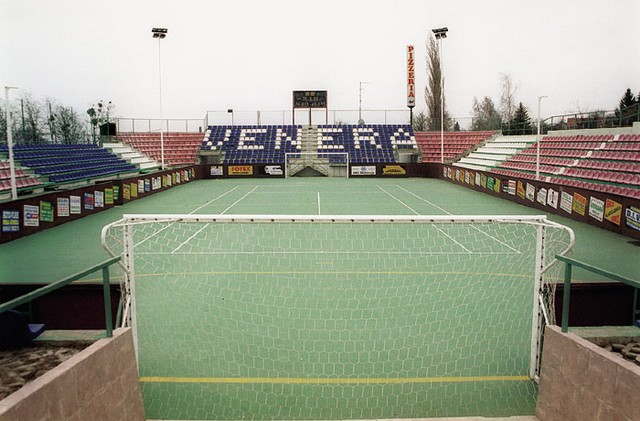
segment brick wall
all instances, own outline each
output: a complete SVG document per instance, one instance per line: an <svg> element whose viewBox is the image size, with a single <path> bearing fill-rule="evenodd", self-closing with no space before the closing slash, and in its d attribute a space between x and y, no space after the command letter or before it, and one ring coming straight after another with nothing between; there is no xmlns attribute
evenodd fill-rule
<svg viewBox="0 0 640 421"><path fill-rule="evenodd" d="M640 421L640 367L589 342L571 333L562 333L558 326L548 326L546 330L542 361L541 377L537 403L536 414L541 421L609 421L613 420L628 421Z"/></svg>
<svg viewBox="0 0 640 421"><path fill-rule="evenodd" d="M116 329L112 338L104 339L98 341L0 402L0 421L9 421L26 420L32 421L49 420L67 420L71 421L92 420L119 420L144 421L144 413L134 352L132 333L130 329Z"/></svg>

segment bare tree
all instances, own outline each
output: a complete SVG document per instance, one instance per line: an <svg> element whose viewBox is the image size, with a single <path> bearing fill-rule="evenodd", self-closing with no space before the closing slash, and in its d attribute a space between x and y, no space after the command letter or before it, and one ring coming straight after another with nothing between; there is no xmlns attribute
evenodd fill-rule
<svg viewBox="0 0 640 421"><path fill-rule="evenodd" d="M428 83L425 89L425 97L428 115L428 122L427 126L428 130L440 130L441 109L444 107L444 129L448 131L451 126L451 120L446 109L446 101L443 94L444 90L441 65L441 60L437 43L434 37L430 37L427 46L427 69Z"/></svg>
<svg viewBox="0 0 640 421"><path fill-rule="evenodd" d="M499 130L501 125L501 119L500 114L497 110L493 102L489 97L485 96L480 102L477 97L474 97L472 109L473 119L471 130Z"/></svg>
<svg viewBox="0 0 640 421"><path fill-rule="evenodd" d="M429 119L425 113L424 111L420 111L414 116L413 123L413 127L414 131L427 131L428 129L428 125Z"/></svg>
<svg viewBox="0 0 640 421"><path fill-rule="evenodd" d="M516 88L514 85L510 74L500 73L500 85L501 89L500 106L500 115L503 122L509 122L513 119L517 106L515 99Z"/></svg>
<svg viewBox="0 0 640 421"><path fill-rule="evenodd" d="M99 102L87 110L92 128L92 132L93 144L97 143L98 137L98 127L106 123L109 123L110 117L110 113L115 105L110 101L105 104L104 100L100 100Z"/></svg>
<svg viewBox="0 0 640 421"><path fill-rule="evenodd" d="M46 103L49 114L47 121L53 143L72 144L83 143L85 139L85 130L78 114L74 111L72 107L68 107L55 103L53 100L47 99Z"/></svg>
<svg viewBox="0 0 640 421"><path fill-rule="evenodd" d="M0 143L4 143L7 142L6 127L6 122L5 109L1 103L0 105Z"/></svg>
<svg viewBox="0 0 640 421"><path fill-rule="evenodd" d="M16 131L18 142L15 143L30 144L37 144L45 142L45 134L42 128L43 124L42 117L43 115L42 108L39 102L33 99L29 92L22 95L20 107L21 120L20 124L15 120L20 125L20 129Z"/></svg>

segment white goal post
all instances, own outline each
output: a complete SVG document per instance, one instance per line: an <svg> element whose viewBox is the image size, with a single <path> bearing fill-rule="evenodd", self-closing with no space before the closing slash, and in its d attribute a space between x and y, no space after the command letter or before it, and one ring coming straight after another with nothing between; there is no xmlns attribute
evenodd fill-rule
<svg viewBox="0 0 640 421"><path fill-rule="evenodd" d="M422 302L412 310L414 314L399 316L398 320L422 320L428 324L433 317L445 320L471 306L478 305L477 314L485 314L487 305L497 305L495 312L504 306L511 306L508 312L497 317L521 319L516 323L511 320L502 320L492 328L500 330L500 325L531 328L529 375L535 380L539 376L541 345L544 325L555 324L553 316L555 285L561 278L561 268L555 256L570 254L575 241L572 230L543 216L527 215L474 216L436 215L234 215L153 214L149 215L127 215L103 228L100 240L111 256L121 256L125 275L122 287L125 300L123 324L133 327L137 353L139 334L137 284L179 284L189 292L188 282L196 282L193 288L211 291L215 283L226 276L231 276L232 294L239 296L238 285L252 285L259 279L260 289L271 281L280 288L284 283L306 282L306 287L348 281L344 295L352 296L347 305L361 298L370 304L372 296L379 297L381 307L370 311L385 314L396 310L387 310L384 303L415 299L401 282L410 282L412 288L433 285L435 290L419 290L426 297L446 296L446 302L428 303L437 310L426 311ZM285 291L281 297L265 299L275 306L268 311L280 314L279 306L291 305L295 293ZM481 288L482 301L477 305L478 292L469 293L463 308L455 309L464 301L459 297L472 288ZM517 300L502 292L506 282L519 289ZM331 307L318 313L325 315L342 314L340 308ZM513 315L532 306L531 319ZM283 311L306 317L303 308ZM340 320L325 323L332 326L344 326L347 322ZM338 332L335 336L350 342L348 333ZM201 314L192 316L199 324L208 318ZM362 288L375 288L384 283L385 289L368 292ZM396 311L405 311L409 303L404 301ZM276 332L280 329L277 324L264 331ZM423 330L418 326L406 328L412 332ZM190 308L188 298L184 299L185 311ZM358 307L348 314L362 314ZM335 334L330 331L323 331L330 338ZM453 292L442 288L462 288ZM249 305L259 310L262 305Z"/></svg>
<svg viewBox="0 0 640 421"><path fill-rule="evenodd" d="M309 167L326 176L337 177L344 177L349 178L349 164L350 158L348 152L339 152L333 150L329 151L301 152L289 152L285 153L285 179Z"/></svg>

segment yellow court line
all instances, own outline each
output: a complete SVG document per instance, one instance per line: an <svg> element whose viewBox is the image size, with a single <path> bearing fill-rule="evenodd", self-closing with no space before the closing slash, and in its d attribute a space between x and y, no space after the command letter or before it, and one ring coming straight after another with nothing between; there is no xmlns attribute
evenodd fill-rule
<svg viewBox="0 0 640 421"><path fill-rule="evenodd" d="M527 278L531 276L530 274L497 273L485 272L466 272L446 271L432 272L422 271L303 271L297 271L209 271L187 272L166 272L158 273L136 274L137 278L169 276L176 276L180 275L185 276L208 275L311 275L315 274L320 275L471 275L493 276L500 277L512 277Z"/></svg>
<svg viewBox="0 0 640 421"><path fill-rule="evenodd" d="M265 377L153 377L140 377L138 381L146 383L187 383L210 384L307 384L311 385L326 384L395 384L418 383L457 383L476 382L519 381L530 381L531 379L527 376L471 376L467 377L418 377L396 378L297 378L277 377L273 378Z"/></svg>

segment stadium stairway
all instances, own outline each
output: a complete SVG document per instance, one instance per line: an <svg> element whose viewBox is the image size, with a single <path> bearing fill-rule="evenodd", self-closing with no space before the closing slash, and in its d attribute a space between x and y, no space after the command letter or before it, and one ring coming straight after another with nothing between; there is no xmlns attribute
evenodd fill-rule
<svg viewBox="0 0 640 421"><path fill-rule="evenodd" d="M112 142L103 144L103 147L109 150L126 161L139 167L141 171L151 171L159 169L161 165L157 161L141 153L141 152L130 146L121 142L113 141Z"/></svg>
<svg viewBox="0 0 640 421"><path fill-rule="evenodd" d="M490 171L494 168L499 166L513 156L528 148L535 143L536 136L499 136L489 140L476 148L472 152L453 163L453 166L474 170L485 171Z"/></svg>

